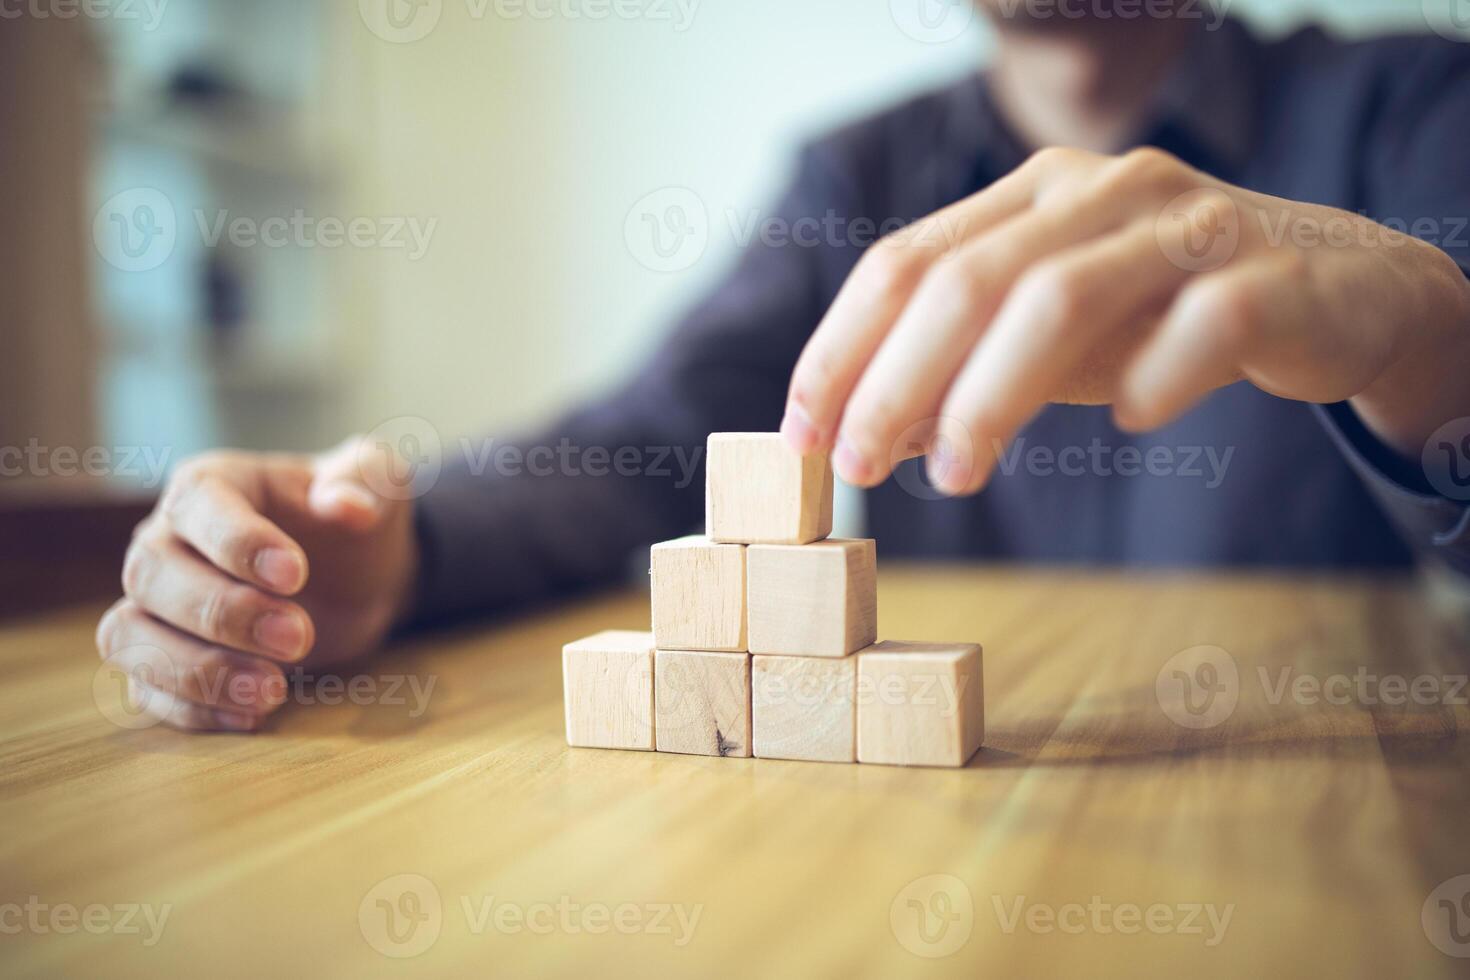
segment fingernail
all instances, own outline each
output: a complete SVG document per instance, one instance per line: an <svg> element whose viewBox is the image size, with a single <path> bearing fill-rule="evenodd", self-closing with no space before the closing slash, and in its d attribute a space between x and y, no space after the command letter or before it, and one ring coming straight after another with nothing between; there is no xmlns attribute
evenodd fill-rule
<svg viewBox="0 0 1470 980"><path fill-rule="evenodd" d="M299 615L291 613L270 612L257 619L254 632L257 642L267 649L293 660L297 660L304 656L307 636L306 628Z"/></svg>
<svg viewBox="0 0 1470 980"><path fill-rule="evenodd" d="M281 548L266 548L256 555L254 566L257 573L268 586L281 592L293 592L301 586L305 572L303 564L298 556L292 552Z"/></svg>
<svg viewBox="0 0 1470 980"><path fill-rule="evenodd" d="M846 438L840 438L836 446L832 458L832 464L842 478L848 483L861 486L871 479L872 469L866 460Z"/></svg>
<svg viewBox="0 0 1470 980"><path fill-rule="evenodd" d="M230 712L216 711L215 718L220 728L230 731L245 732L253 731L257 724L258 720L255 716L247 714Z"/></svg>
<svg viewBox="0 0 1470 980"><path fill-rule="evenodd" d="M788 406L780 427L780 432L797 452L804 454L813 449L819 440L819 435L805 411L795 402Z"/></svg>

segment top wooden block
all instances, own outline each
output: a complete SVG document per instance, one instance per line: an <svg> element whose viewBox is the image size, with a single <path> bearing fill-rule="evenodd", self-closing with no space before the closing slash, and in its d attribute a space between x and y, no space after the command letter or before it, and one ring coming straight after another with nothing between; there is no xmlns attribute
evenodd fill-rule
<svg viewBox="0 0 1470 980"><path fill-rule="evenodd" d="M711 541L747 544L805 544L828 537L832 526L833 474L827 455L798 455L778 433L712 433L708 438L706 465L706 532Z"/></svg>

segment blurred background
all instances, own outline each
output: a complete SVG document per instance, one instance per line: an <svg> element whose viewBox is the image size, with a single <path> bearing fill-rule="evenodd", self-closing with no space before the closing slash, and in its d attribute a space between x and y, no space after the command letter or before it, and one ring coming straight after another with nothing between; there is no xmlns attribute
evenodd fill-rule
<svg viewBox="0 0 1470 980"><path fill-rule="evenodd" d="M400 414L424 417L445 437L507 434L612 382L650 348L680 310L722 273L783 180L796 146L825 129L983 65L989 38L963 0L174 0L5 0L0 9L0 189L10 234L0 237L5 282L0 291L0 539L9 542L8 591L34 590L75 551L116 548L170 466L204 447L317 449ZM1347 34L1394 26L1416 31L1457 11L1455 0L1239 0L1218 6L1271 34L1314 20ZM46 574L31 562L46 548Z"/></svg>

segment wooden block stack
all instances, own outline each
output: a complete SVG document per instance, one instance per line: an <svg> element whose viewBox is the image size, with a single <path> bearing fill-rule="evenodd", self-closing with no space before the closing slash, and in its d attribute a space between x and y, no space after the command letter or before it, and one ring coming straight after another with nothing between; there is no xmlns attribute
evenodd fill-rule
<svg viewBox="0 0 1470 980"><path fill-rule="evenodd" d="M983 741L982 649L976 644L876 642L876 550L874 540L831 539L833 475L826 456L798 456L774 433L716 433L708 438L705 534L655 544L651 550L652 633L608 631L567 645L563 652L567 741L572 746L632 749L717 756L962 767Z"/></svg>

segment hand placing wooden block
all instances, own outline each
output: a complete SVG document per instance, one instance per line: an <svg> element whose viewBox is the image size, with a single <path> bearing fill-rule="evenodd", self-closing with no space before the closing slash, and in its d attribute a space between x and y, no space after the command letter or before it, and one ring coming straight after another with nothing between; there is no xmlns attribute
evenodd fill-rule
<svg viewBox="0 0 1470 980"><path fill-rule="evenodd" d="M755 757L764 758L851 763L856 760L855 720L856 658L828 659L781 656L752 656L752 725Z"/></svg>
<svg viewBox="0 0 1470 980"><path fill-rule="evenodd" d="M746 559L749 650L753 653L824 657L843 657L872 643L876 638L876 546L872 539L832 539L804 546L774 545L753 545L747 548Z"/></svg>
<svg viewBox="0 0 1470 980"><path fill-rule="evenodd" d="M713 541L737 543L777 543L804 544L827 537L832 528L833 475L827 455L797 455L778 433L713 433L708 438L706 465L706 532Z"/></svg>
<svg viewBox="0 0 1470 980"><path fill-rule="evenodd" d="M921 766L963 766L983 742L984 728L982 653L980 645L884 641L871 646L855 655L858 664L857 753L858 762Z"/></svg>
<svg viewBox="0 0 1470 980"><path fill-rule="evenodd" d="M564 699L568 745L585 747L632 749L650 751L655 747L654 718L654 650L651 632L607 631L567 644L563 650Z"/></svg>
<svg viewBox="0 0 1470 980"><path fill-rule="evenodd" d="M750 657L744 653L697 651L675 651L659 649L655 654L656 748L661 752L738 757L751 757Z"/></svg>
<svg viewBox="0 0 1470 980"><path fill-rule="evenodd" d="M745 546L715 543L700 534L657 544L651 548L651 592L653 632L658 649L744 652L746 648L745 577Z"/></svg>

